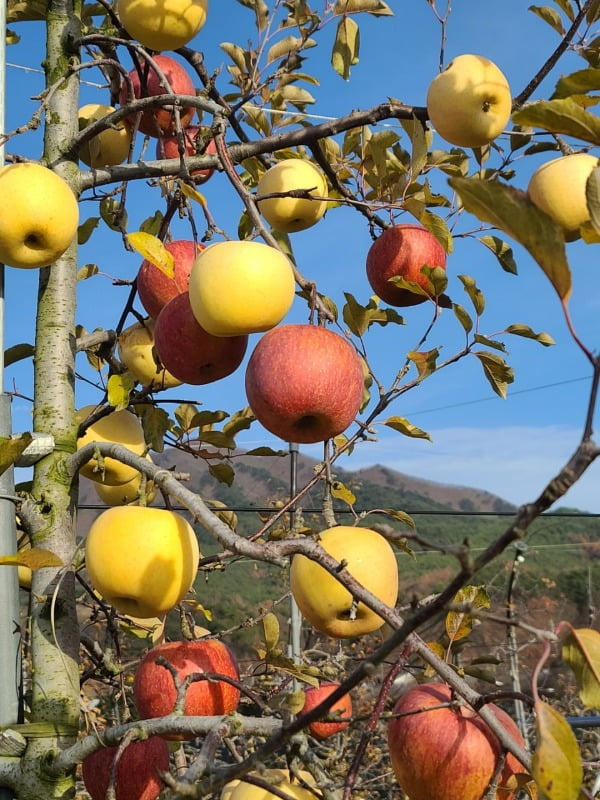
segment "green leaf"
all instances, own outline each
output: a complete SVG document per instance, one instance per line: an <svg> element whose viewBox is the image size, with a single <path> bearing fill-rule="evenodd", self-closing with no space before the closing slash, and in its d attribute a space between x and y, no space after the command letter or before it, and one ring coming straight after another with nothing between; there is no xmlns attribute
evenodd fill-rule
<svg viewBox="0 0 600 800"><path fill-rule="evenodd" d="M529 201L524 192L496 181L481 181L475 178L450 178L449 183L459 194L465 209L480 219L493 225L504 231L523 246L537 262L550 280L561 300L567 300L571 291L571 275L567 260L563 230L553 220Z"/></svg>
<svg viewBox="0 0 600 800"><path fill-rule="evenodd" d="M445 624L446 632L451 643L464 638L470 634L477 619L476 611L490 607L490 599L485 586L465 586L457 592L453 599L453 605L461 606L464 605L474 609L465 611L449 611L446 617Z"/></svg>
<svg viewBox="0 0 600 800"><path fill-rule="evenodd" d="M411 424L405 418L394 416L387 419L383 424L402 434L412 438L421 438L431 441L431 436L425 431Z"/></svg>
<svg viewBox="0 0 600 800"><path fill-rule="evenodd" d="M478 317L482 315L485 308L485 298L482 292L478 288L475 281L471 276L465 275L458 275L459 280L463 283L464 288L472 303Z"/></svg>
<svg viewBox="0 0 600 800"><path fill-rule="evenodd" d="M280 630L279 622L277 617L274 613L270 612L264 616L262 621L265 644L267 652L268 653L276 648L279 642Z"/></svg>
<svg viewBox="0 0 600 800"><path fill-rule="evenodd" d="M595 0L591 5L587 12L586 17L586 22L589 24L593 24L596 20L600 18L600 0Z"/></svg>
<svg viewBox="0 0 600 800"><path fill-rule="evenodd" d="M231 436L235 436L240 431L248 429L255 418L250 407L248 406L236 412L232 415L227 423L223 427L223 432Z"/></svg>
<svg viewBox="0 0 600 800"><path fill-rule="evenodd" d="M98 226L100 219L99 217L89 217L86 221L79 225L77 232L77 241L79 245L85 244L89 239L93 232Z"/></svg>
<svg viewBox="0 0 600 800"><path fill-rule="evenodd" d="M335 39L332 51L331 60L332 68L345 80L349 79L351 66L355 65L359 61L360 39L360 34L358 25L351 17L345 16L338 22Z"/></svg>
<svg viewBox="0 0 600 800"><path fill-rule="evenodd" d="M532 775L543 797L547 800L577 800L583 781L583 770L578 743L570 726L563 716L548 704L539 701L535 703L536 734L537 746L532 759Z"/></svg>
<svg viewBox="0 0 600 800"><path fill-rule="evenodd" d="M172 279L174 276L174 261L172 253L169 252L161 241L157 237L142 231L127 234L127 239L130 245L146 260L150 262L163 272L167 277Z"/></svg>
<svg viewBox="0 0 600 800"><path fill-rule="evenodd" d="M194 412L190 420L188 429L199 428L204 426L216 424L228 418L229 414L222 410L211 411L207 410L198 412L194 408Z"/></svg>
<svg viewBox="0 0 600 800"><path fill-rule="evenodd" d="M99 273L99 268L97 264L86 264L77 271L77 275L76 277L77 281L87 280L88 279Z"/></svg>
<svg viewBox="0 0 600 800"><path fill-rule="evenodd" d="M239 4L254 11L256 24L258 30L261 31L266 27L269 14L269 9L264 0L236 0Z"/></svg>
<svg viewBox="0 0 600 800"><path fill-rule="evenodd" d="M571 629L570 633L564 641L562 647L562 658L574 672L581 701L587 708L600 709L600 632L589 628L581 628L577 629Z"/></svg>
<svg viewBox="0 0 600 800"><path fill-rule="evenodd" d="M392 16L394 13L388 5L381 0L338 0L334 8L334 15L340 15L350 13L366 12L376 16Z"/></svg>
<svg viewBox="0 0 600 800"><path fill-rule="evenodd" d="M479 238L479 241L491 250L498 260L502 268L507 272L513 274L517 274L517 266L513 254L512 248L505 242L497 236L486 235Z"/></svg>
<svg viewBox="0 0 600 800"><path fill-rule="evenodd" d="M514 372L499 355L485 351L473 352L482 365L485 376L496 393L505 400L506 398L507 386L514 381Z"/></svg>
<svg viewBox="0 0 600 800"><path fill-rule="evenodd" d="M559 134L567 135L596 145L600 144L600 119L582 108L580 104L570 98L545 101L538 101L527 104L513 114L513 121L518 124L540 128Z"/></svg>
<svg viewBox="0 0 600 800"><path fill-rule="evenodd" d="M506 352L506 348L503 343L495 340L490 339L480 334L475 334L473 338L476 343L504 352Z"/></svg>
<svg viewBox="0 0 600 800"><path fill-rule="evenodd" d="M30 433L24 433L17 436L7 438L3 437L0 438L0 475L13 465L32 441L32 437Z"/></svg>
<svg viewBox="0 0 600 800"><path fill-rule="evenodd" d="M590 221L596 233L600 234L600 167L596 167L592 171L589 176L586 183L586 199L590 215Z"/></svg>
<svg viewBox="0 0 600 800"><path fill-rule="evenodd" d="M139 404L135 409L142 423L145 440L149 447L156 452L163 452L164 448L164 437L170 426L169 414L163 409L151 404Z"/></svg>
<svg viewBox="0 0 600 800"><path fill-rule="evenodd" d="M378 298L372 297L366 307L359 304L352 294L344 292L346 300L343 310L343 318L350 331L357 336L361 337L374 322L383 326L392 323L403 325L405 322L395 309L387 308L380 308Z"/></svg>
<svg viewBox="0 0 600 800"><path fill-rule="evenodd" d="M99 208L100 214L102 219L109 228L117 232L123 232L127 224L127 213L120 201L113 197L105 197L100 201Z"/></svg>
<svg viewBox="0 0 600 800"><path fill-rule="evenodd" d="M288 452L281 450L273 450L272 448L265 446L261 446L244 452L244 456L273 456L280 457L287 456Z"/></svg>
<svg viewBox="0 0 600 800"><path fill-rule="evenodd" d="M288 56L292 53L305 49L315 47L317 43L312 39L304 39L292 36L287 36L272 46L267 53L267 64Z"/></svg>
<svg viewBox="0 0 600 800"><path fill-rule="evenodd" d="M473 326L473 322L471 317L463 306L456 303L453 303L452 307L455 315L461 324L466 333L468 333L472 330Z"/></svg>
<svg viewBox="0 0 600 800"><path fill-rule="evenodd" d="M560 36L564 36L564 28L559 14L556 10L546 6L542 7L538 6L529 6L529 10L533 12L551 26Z"/></svg>
<svg viewBox="0 0 600 800"><path fill-rule="evenodd" d="M381 511L386 514L390 516L394 519L406 525L413 530L416 530L416 525L413 518L405 512L394 509L382 509Z"/></svg>
<svg viewBox="0 0 600 800"><path fill-rule="evenodd" d="M234 438L221 431L200 431L198 437L200 440L217 448L221 448L230 450L234 450L236 446Z"/></svg>
<svg viewBox="0 0 600 800"><path fill-rule="evenodd" d="M589 69L580 70L566 76L562 76L558 81L551 99L561 99L569 97L573 95L585 94L591 91L596 91L600 89L600 69L596 68L587 68Z"/></svg>
<svg viewBox="0 0 600 800"><path fill-rule="evenodd" d="M145 219L141 224L139 230L142 232L149 234L153 236L157 236L160 230L164 217L161 211L157 210L152 216Z"/></svg>
<svg viewBox="0 0 600 800"><path fill-rule="evenodd" d="M356 501L356 497L353 492L340 481L337 480L332 482L330 490L332 498L343 501L351 507Z"/></svg>
<svg viewBox="0 0 600 800"><path fill-rule="evenodd" d="M234 469L228 464L221 463L219 464L209 464L209 473L220 482L230 486L232 485L235 475Z"/></svg>
<svg viewBox="0 0 600 800"><path fill-rule="evenodd" d="M411 351L406 355L415 365L417 369L419 379L422 380L435 372L437 359L439 355L439 348L432 349L434 350L419 352L415 351Z"/></svg>
<svg viewBox="0 0 600 800"><path fill-rule="evenodd" d="M534 339L544 346L551 346L555 344L554 340L548 333L544 332L537 333L528 326L523 324L512 324L507 327L504 332L526 338Z"/></svg>
<svg viewBox="0 0 600 800"><path fill-rule="evenodd" d="M117 410L124 409L129 405L130 395L136 384L135 378L129 372L111 375L107 383L107 402Z"/></svg>
<svg viewBox="0 0 600 800"><path fill-rule="evenodd" d="M11 346L4 351L4 366L7 367L17 362L35 356L35 348L33 345L25 343L19 343L21 344Z"/></svg>

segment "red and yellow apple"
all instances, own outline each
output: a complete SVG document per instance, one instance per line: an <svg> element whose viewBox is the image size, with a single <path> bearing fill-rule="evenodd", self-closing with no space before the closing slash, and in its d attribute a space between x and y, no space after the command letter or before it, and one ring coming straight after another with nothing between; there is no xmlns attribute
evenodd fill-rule
<svg viewBox="0 0 600 800"><path fill-rule="evenodd" d="M121 23L129 35L145 47L154 51L175 50L189 43L199 32L205 24L208 10L208 0L117 0L117 12Z"/></svg>
<svg viewBox="0 0 600 800"><path fill-rule="evenodd" d="M325 440L343 432L357 416L362 400L364 381L362 362L351 344L343 337L327 328L313 325L281 325L266 333L259 341L251 355L246 370L245 385L248 402L259 422L270 432L288 442L311 443Z"/></svg>
<svg viewBox="0 0 600 800"><path fill-rule="evenodd" d="M196 320L191 307L188 293L184 292L170 300L163 308L157 318L154 331L154 340L157 354L161 362L171 375L183 382L192 385L203 385L217 381L233 373L240 365L246 352L248 341L247 335L229 337L213 336L205 331Z"/></svg>
<svg viewBox="0 0 600 800"><path fill-rule="evenodd" d="M115 778L115 800L156 800L165 785L160 776L161 773L169 773L169 747L164 738L153 736L147 739L132 742L125 747L118 761ZM112 767L118 748L114 746L99 749L86 758L82 765L82 777L85 788L93 800L105 800L109 786Z"/></svg>
<svg viewBox="0 0 600 800"><path fill-rule="evenodd" d="M158 54L153 59L163 74L168 87L148 62L141 62L141 76L135 66L128 74L132 86L135 99L159 96L163 94L174 94L188 96L196 96L195 88L191 77L182 64L171 57ZM168 107L157 107L146 110L141 113L138 129L141 133L157 138L171 133L175 130L174 114ZM192 121L195 111L194 107L188 106L180 108L180 121L183 128L187 127ZM119 95L120 106L126 106L130 100L129 93L129 83L124 80ZM131 125L136 124L137 112L127 117Z"/></svg>
<svg viewBox="0 0 600 800"><path fill-rule="evenodd" d="M113 507L101 513L92 524L85 539L85 561L91 584L105 600L123 614L142 618L159 617L171 610L185 597L196 577L200 554L196 534L185 518L176 512L165 509L127 505Z"/></svg>
<svg viewBox="0 0 600 800"><path fill-rule="evenodd" d="M423 295L395 285L389 279L399 277L417 284L426 291L430 290L428 278L421 272L423 266L446 268L446 252L435 236L422 226L413 224L402 224L387 228L371 246L367 255L366 265L367 277L373 290L381 300L395 306L411 306L425 302L428 298Z"/></svg>
<svg viewBox="0 0 600 800"><path fill-rule="evenodd" d="M328 195L327 183L323 174L317 166L308 160L300 158L287 158L270 167L261 177L257 186L257 196L301 190L310 190L311 197L322 198ZM327 201L322 199L311 199L307 197L288 197L273 197L258 201L258 209L274 230L286 233L301 231L314 225L322 218L327 208Z"/></svg>
<svg viewBox="0 0 600 800"><path fill-rule="evenodd" d="M26 269L46 267L61 257L74 240L79 222L79 212L77 200L69 185L56 173L40 164L31 162L19 162L0 168L0 263L14 267Z"/></svg>
<svg viewBox="0 0 600 800"><path fill-rule="evenodd" d="M588 208L586 196L586 183L591 173L600 163L598 157L589 153L575 153L550 160L536 169L529 181L527 192L530 201L547 214L559 225L563 228L567 237L574 238L582 225L590 220L590 212Z"/></svg>
<svg viewBox="0 0 600 800"><path fill-rule="evenodd" d="M191 240L174 240L164 244L165 249L170 253L173 258L174 271L172 278L152 262L146 259L141 264L137 274L136 283L139 299L149 316L156 319L162 308L167 302L181 293L188 291L189 277L196 257L200 251L204 249L204 245L198 244Z"/></svg>
<svg viewBox="0 0 600 800"><path fill-rule="evenodd" d="M293 303L295 288L295 280L291 263L287 256L277 249L256 241L243 240L218 242L207 247L197 256L191 271L189 282L190 303L195 317L204 330L215 336L236 336L266 331L278 324L285 316Z"/></svg>
<svg viewBox="0 0 600 800"><path fill-rule="evenodd" d="M202 134L206 132L210 135L210 129L194 126L190 126L182 131L183 137L183 156L192 156L202 154L215 155L217 151L215 140L211 138L205 147L199 147L202 141ZM175 135L160 138L157 142L156 153L156 159L170 159L180 157L179 146L179 138ZM212 168L192 170L191 175L197 185L203 184L211 178L215 170Z"/></svg>
<svg viewBox="0 0 600 800"><path fill-rule="evenodd" d="M129 123L125 120L121 120L100 132L83 144L79 150L79 157L82 162L91 168L98 169L103 167L117 165L123 162L129 154L132 138L132 132ZM107 116L116 110L113 106L98 104L87 104L80 108L78 114L80 131Z"/></svg>
<svg viewBox="0 0 600 800"><path fill-rule="evenodd" d="M428 89L426 103L429 117L437 133L449 143L457 146L475 148L488 145L505 129L510 119L512 104L511 91L507 79L495 63L480 55L464 54L456 57L431 82Z"/></svg>
<svg viewBox="0 0 600 800"><path fill-rule="evenodd" d="M93 442L110 442L122 445L137 455L143 455L147 449L143 427L138 417L127 409L122 409L113 411L88 426L84 433L77 441L77 449ZM113 486L125 484L134 479L139 472L136 468L125 464L114 458L108 457L104 458L102 468L97 458L93 457L80 468L81 474L93 481ZM80 425L97 409L96 405L87 405L76 412L76 420Z"/></svg>
<svg viewBox="0 0 600 800"><path fill-rule="evenodd" d="M135 704L140 718L144 719L166 716L174 711L177 697L176 686L170 671L155 661L162 656L176 671L177 679L181 681L190 674L201 673L219 674L239 682L239 670L233 653L222 641L215 639L196 640L174 641L161 644L148 651L140 662L135 674L133 688ZM218 716L228 714L237 709L240 697L240 688L226 681L209 679L191 682L186 690L184 712L188 716ZM168 739L179 739L185 737L177 735L168 735Z"/></svg>
<svg viewBox="0 0 600 800"><path fill-rule="evenodd" d="M503 750L496 736L476 712L466 705L456 707L448 705L453 698L451 687L440 683L427 683L416 686L400 697L393 710L393 716L388 726L388 746L394 772L401 787L412 800L482 800L495 774ZM508 754L498 782L497 800L512 800L516 793L516 774L527 772L512 754ZM487 706L519 746L525 746L515 721L500 708L491 704Z"/></svg>
<svg viewBox="0 0 600 800"><path fill-rule="evenodd" d="M301 554L295 554L292 560L290 575L290 586L292 594L301 612L316 630L335 638L348 638L361 636L379 629L385 623L382 618L362 602L356 602L351 594L340 581L316 562ZM337 526L323 531L319 536L319 542L325 551L339 562L344 562L350 575L384 604L391 607L396 604L398 593L398 568L395 553L388 541L380 533L368 528L345 526Z"/></svg>
<svg viewBox="0 0 600 800"><path fill-rule="evenodd" d="M182 382L168 371L156 356L155 339L155 321L150 317L142 321L137 321L122 331L117 340L117 347L119 358L138 383L145 387L149 387L154 390L161 390L179 386Z"/></svg>
<svg viewBox="0 0 600 800"><path fill-rule="evenodd" d="M346 694L331 705L326 715L336 715L340 717L340 721L323 721L319 720L309 723L308 728L312 736L320 740L326 739L344 730L349 726L352 713L352 702L350 694ZM339 682L332 681L330 682L323 682L317 687L309 687L304 690L305 701L300 714L307 713L329 697L340 686Z"/></svg>

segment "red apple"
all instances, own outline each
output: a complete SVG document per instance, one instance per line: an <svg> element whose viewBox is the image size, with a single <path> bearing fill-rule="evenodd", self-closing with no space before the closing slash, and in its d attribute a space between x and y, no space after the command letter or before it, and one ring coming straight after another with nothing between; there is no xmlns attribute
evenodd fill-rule
<svg viewBox="0 0 600 800"><path fill-rule="evenodd" d="M428 299L424 296L396 286L390 282L390 278L400 277L417 284L427 291L429 282L421 270L423 266L446 268L446 252L436 237L420 225L404 224L387 228L372 245L367 255L366 266L368 280L373 290L381 300L395 306L413 306L424 302Z"/></svg>
<svg viewBox="0 0 600 800"><path fill-rule="evenodd" d="M157 317L154 332L154 342L159 359L170 374L187 384L202 385L217 381L233 373L242 362L247 348L248 336L216 337L205 331L196 320L192 310L188 293L184 292L169 301L163 308Z"/></svg>
<svg viewBox="0 0 600 800"><path fill-rule="evenodd" d="M438 683L417 685L401 697L394 707L394 716L388 727L388 742L393 770L402 789L413 800L481 800L493 778L502 750L500 742L477 713L467 706L435 708L441 704L448 704L453 698L450 686ZM516 795L515 786L508 787L511 776L526 771L512 754L508 754L498 784L505 789L498 792L498 799L510 800ZM516 724L507 713L490 703L489 708L514 740L524 747L524 742Z"/></svg>
<svg viewBox="0 0 600 800"><path fill-rule="evenodd" d="M169 89L164 84L157 72L145 62L141 61L140 65L142 77L135 67L128 73L132 83L135 99L173 93L178 95L195 96L196 91L191 77L182 64L169 56L159 54L152 57L166 79ZM167 107L146 110L142 113L138 130L142 133L154 137L174 133L174 117L172 111ZM186 128L191 122L195 112L194 107L181 107L180 112L181 127ZM118 102L124 107L129 101L129 85L126 81L122 83ZM136 120L137 114L132 114L127 120L133 125Z"/></svg>
<svg viewBox="0 0 600 800"><path fill-rule="evenodd" d="M154 736L147 739L130 743L124 750L117 765L115 787L117 800L155 800L165 786L158 772L169 772L169 747L164 738ZM93 800L104 800L109 786L111 769L118 747L107 747L96 751L85 759L82 766L82 775L86 790Z"/></svg>
<svg viewBox="0 0 600 800"><path fill-rule="evenodd" d="M288 442L301 443L313 443L333 437L344 431L357 416L362 400L364 381L363 368L359 357L349 342L337 333L321 326L287 324L273 328L260 339L251 356L246 370L245 385L249 404L258 421L270 432Z"/></svg>
<svg viewBox="0 0 600 800"><path fill-rule="evenodd" d="M300 713L302 714L312 710L323 701L341 685L337 682L323 682L317 687L310 687L305 690L305 701ZM316 721L309 724L308 729L315 738L323 740L346 729L350 723L348 719L343 721L333 722ZM338 714L342 718L349 718L352 714L352 703L350 695L348 693L332 704L327 714Z"/></svg>
<svg viewBox="0 0 600 800"><path fill-rule="evenodd" d="M156 659L162 656L175 668L179 682L192 673L217 673L239 681L239 671L233 654L223 642L215 639L167 642L154 647L141 660L134 678L133 691L137 711L141 719L160 717L170 714L174 710L177 694L172 674L167 668L156 663ZM201 680L190 683L186 693L184 713L189 716L203 716L224 715L236 710L239 702L240 692L238 688L224 681ZM185 737L176 734L165 738L180 739Z"/></svg>
<svg viewBox="0 0 600 800"><path fill-rule="evenodd" d="M174 274L172 278L168 277L161 269L148 260L144 260L139 269L137 277L137 289L140 301L148 314L155 320L162 308L172 299L183 292L187 292L189 283L189 276L197 254L204 249L204 245L195 243L190 240L175 240L165 244L165 248L172 254L174 262Z"/></svg>
<svg viewBox="0 0 600 800"><path fill-rule="evenodd" d="M210 139L204 149L197 150L197 139L198 135L202 133L203 129L198 126L189 126L183 131L184 143L184 156L191 156L199 154L215 155L217 152L216 144L213 138ZM157 159L166 159L177 158L180 156L179 149L179 142L176 134L169 136L157 140L156 155ZM214 173L215 169L199 169L191 172L191 176L196 184L202 184L209 180ZM202 136L199 136L198 141L202 142Z"/></svg>

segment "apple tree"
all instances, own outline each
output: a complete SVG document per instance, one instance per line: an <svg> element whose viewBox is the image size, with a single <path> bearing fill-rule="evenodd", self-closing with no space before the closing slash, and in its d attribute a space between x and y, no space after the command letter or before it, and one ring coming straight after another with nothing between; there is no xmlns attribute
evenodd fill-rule
<svg viewBox="0 0 600 800"><path fill-rule="evenodd" d="M600 236L597 100L600 3L564 0L518 12L551 29L555 43L518 93L504 70L481 54L445 58L452 3L422 2L429 48L441 54L426 96L414 97L407 79L402 102L391 97L317 121L309 114L321 78L352 84L358 70L375 73L376 64L359 63L362 31L401 24L402 10L380 0L290 1L142 1L8 0L6 37L10 44L34 26L44 39L45 90L3 136L6 164L0 171L0 257L8 270L34 270L39 278L33 345L18 345L5 352L5 366L23 362L32 374L32 432L2 439L3 597L7 608L0 646L10 675L1 703L0 784L4 796L27 800L90 795L128 800L168 797L400 797L467 800L524 795L560 800L590 795L585 760L562 712L540 697L537 677L553 651L571 667L584 707L599 707L598 635L565 621L543 630L491 609L482 574L579 480L600 453L592 437L600 361L571 314L573 247L585 246L588 262ZM486 299L476 278L453 269L462 249L475 245L493 267L516 274L518 260L543 271L558 298L546 318L561 318L592 376L581 438L570 459L547 475L544 487L482 552L425 538L403 507L356 512L354 491L336 478L345 454L373 445L382 426L402 437L429 438L401 412L399 400L422 384L469 363L501 398L514 381L506 341L528 348L550 347L554 339L523 321L507 318L495 333L487 330ZM215 485L234 486L239 434L251 428L269 431L293 458L300 444L323 444L318 468L244 534L230 508L188 486L187 475L162 457L179 453L202 463ZM528 708L529 729L519 729L497 703L507 699L464 662L470 634L481 624L528 630L540 652L530 691L511 694ZM238 665L223 630L211 622L203 585L217 598L220 575L239 560L276 567L284 589L247 617L259 642L252 665ZM295 235L318 244L337 213L365 237L359 284L349 272L342 291L323 262L316 269ZM452 578L427 601L402 596L402 563L422 544L454 559ZM80 476L92 481L106 509L83 531L77 524ZM216 411L201 407L203 391L216 390L237 379L247 403L231 408L231 390L222 390ZM405 692L394 714L394 686L413 676L438 686ZM209 56L202 39L213 14L219 21L219 57ZM114 326L102 301L109 273L120 307ZM318 522L301 513L306 497L317 490L323 504ZM13 465L32 465L31 481L12 488ZM226 15L243 20L244 34L233 42ZM376 352L384 346L392 375L381 373ZM280 452L260 446L245 453L259 460ZM22 619L18 618L15 564L20 568ZM211 540L211 555L202 556L198 530ZM435 642L426 638L433 622L444 629ZM549 78L555 78L551 97L538 99ZM403 325L411 330L413 346L400 343ZM91 74L102 83L89 103ZM352 524L341 524L340 504L351 514ZM450 747L445 769L436 761Z"/></svg>

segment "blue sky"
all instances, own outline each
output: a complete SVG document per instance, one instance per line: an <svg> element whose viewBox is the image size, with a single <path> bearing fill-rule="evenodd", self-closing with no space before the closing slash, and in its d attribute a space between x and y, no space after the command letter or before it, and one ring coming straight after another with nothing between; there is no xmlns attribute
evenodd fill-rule
<svg viewBox="0 0 600 800"><path fill-rule="evenodd" d="M568 336L555 293L535 263L516 247L519 277L503 273L493 256L472 239L461 239L448 261L449 293L454 301L469 305L457 275L471 274L488 299L481 332L491 334L516 321L550 333L557 344L549 349L516 337L506 340L509 362L517 374L506 401L494 396L473 358L442 372L398 400L388 413L403 416L430 433L433 441L410 440L381 427L377 442L365 444L342 462L345 469L379 463L426 479L487 489L514 503L532 501L575 449L585 414L589 367ZM328 65L334 29L332 24L309 53L303 71L319 76L320 86L309 88L318 101L310 111L318 118L335 116L382 103L389 97L423 106L428 84L438 70L441 28L426 0L391 2L395 18L361 18L361 58L346 83ZM453 55L468 52L483 54L500 65L517 95L556 45L559 38L519 0L487 3L483 14L481 0L456 2L447 27L446 64ZM342 307L344 290L365 304L371 294L363 267L371 240L364 219L348 208L332 209L318 226L293 236L294 251L301 271ZM113 286L110 277L134 278L140 258L123 250L118 234L102 230L81 251L81 263L97 262L103 275L81 284L77 320L88 329L116 326L128 289ZM23 39L8 51L7 114L8 130L27 122L36 104L29 99L42 89L43 32L40 25L29 23L14 27ZM251 13L233 0L212 0L208 22L192 45L204 50L208 71L220 70L219 89L227 91L226 58L217 45L224 40L243 45L255 36ZM592 249L575 242L568 249L575 284L571 309L576 328L591 349L597 350L599 299ZM406 326L375 331L367 340L378 377L389 382L419 337L430 311L422 307L403 310ZM5 346L33 339L38 273L6 268ZM232 376L212 386L172 390L164 395L202 403L204 408L233 411L244 405L243 367ZM234 236L241 207L222 175L215 175L203 190L218 223ZM600 467L597 463L560 504L600 513ZM130 191L129 231L163 205L158 189L139 183ZM443 345L442 357L448 357L462 343L452 312L444 311L429 345ZM31 369L29 363L6 369L5 389L31 396ZM6 152L40 156L40 133L30 133L8 143ZM241 446L282 445L256 424L238 440ZM537 96L549 96L559 75L583 67L583 62L569 55L557 72L543 82ZM30 404L17 397L13 403L14 430L30 429ZM109 102L106 90L85 85L82 102ZM521 164L515 185L525 188L529 173L544 157ZM287 321L305 322L307 309L297 300ZM80 406L95 399L83 385L77 392ZM189 228L178 221L173 232L180 238L190 238ZM102 76L95 70L85 71L86 81L102 84ZM96 212L91 203L82 203L82 220ZM307 454L320 457L320 446L302 448ZM406 214L399 221L413 221ZM79 367L86 370L83 355Z"/></svg>

